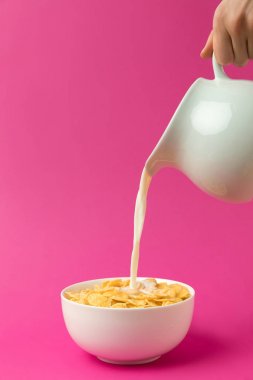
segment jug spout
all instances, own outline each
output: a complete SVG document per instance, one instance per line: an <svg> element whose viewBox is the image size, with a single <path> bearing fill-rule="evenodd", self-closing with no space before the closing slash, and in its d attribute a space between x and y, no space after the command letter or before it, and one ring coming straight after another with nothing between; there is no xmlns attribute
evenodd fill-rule
<svg viewBox="0 0 253 380"><path fill-rule="evenodd" d="M152 152L148 158L145 164L146 169L150 176L154 176L159 170L165 167L176 167L176 149L177 145L176 136L176 131L173 127L173 122L171 121L163 134Z"/></svg>

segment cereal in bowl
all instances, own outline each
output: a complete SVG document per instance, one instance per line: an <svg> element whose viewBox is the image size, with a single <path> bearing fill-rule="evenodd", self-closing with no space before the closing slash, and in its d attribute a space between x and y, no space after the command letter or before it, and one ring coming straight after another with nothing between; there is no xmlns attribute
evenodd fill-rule
<svg viewBox="0 0 253 380"><path fill-rule="evenodd" d="M176 283L169 284L165 282L158 282L153 278L149 278L137 282L137 285L133 290L130 286L130 279L117 279L107 280L98 285L96 285L92 288L88 288L77 291L67 291L63 294L67 299L81 304L99 307L120 308L147 308L161 306L166 306L183 301L190 297L190 293L186 287L180 284Z"/></svg>

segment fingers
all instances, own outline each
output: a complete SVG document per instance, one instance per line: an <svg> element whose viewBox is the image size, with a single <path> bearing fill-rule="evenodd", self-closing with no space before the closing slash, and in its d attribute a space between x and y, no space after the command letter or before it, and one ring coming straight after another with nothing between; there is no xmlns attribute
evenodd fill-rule
<svg viewBox="0 0 253 380"><path fill-rule="evenodd" d="M247 31L245 25L245 18L241 16L238 16L231 19L227 23L227 29L230 35L232 41L232 45L234 54L234 61L233 63L238 66L243 66L247 63L248 59L247 40Z"/></svg>
<svg viewBox="0 0 253 380"><path fill-rule="evenodd" d="M210 58L212 56L213 50L213 31L211 31L209 35L205 45L200 54L201 57L204 58Z"/></svg>
<svg viewBox="0 0 253 380"><path fill-rule="evenodd" d="M236 36L232 36L232 43L234 54L234 61L233 63L238 66L244 66L248 61L248 60L247 39L242 38L244 37Z"/></svg>
<svg viewBox="0 0 253 380"><path fill-rule="evenodd" d="M247 37L248 35L247 42L247 47L248 57L249 59L253 59L253 10L252 8L251 17L247 19Z"/></svg>
<svg viewBox="0 0 253 380"><path fill-rule="evenodd" d="M234 62L234 55L232 41L230 35L222 24L218 25L220 26L214 28L213 41L213 46L214 52L216 59L219 64L224 65L230 64Z"/></svg>
<svg viewBox="0 0 253 380"><path fill-rule="evenodd" d="M249 59L253 59L253 36L250 38L248 38L247 43L247 47L248 55Z"/></svg>
<svg viewBox="0 0 253 380"><path fill-rule="evenodd" d="M220 65L234 64L238 66L243 66L247 63L249 59L253 59L253 0L223 0L218 6L215 11L213 21L213 30L209 36L205 46L200 54L202 58L211 57L213 50L217 61Z"/></svg>

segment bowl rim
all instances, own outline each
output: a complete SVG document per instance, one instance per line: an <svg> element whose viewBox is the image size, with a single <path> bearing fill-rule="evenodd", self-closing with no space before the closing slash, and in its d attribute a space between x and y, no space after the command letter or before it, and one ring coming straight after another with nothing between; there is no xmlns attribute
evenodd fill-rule
<svg viewBox="0 0 253 380"><path fill-rule="evenodd" d="M123 279L129 279L129 276L119 276L117 277L110 277L83 281L71 284L61 290L60 295L62 303L64 302L68 304L75 305L78 307L85 309L107 310L121 312L137 312L143 311L160 310L165 310L172 307L176 307L184 303L192 302L195 297L195 290L189 285L183 282L169 279L165 279L153 277L152 276L148 277L137 277L137 280L143 280L149 278L154 278L160 282L168 282L172 284L177 283L184 286L188 289L190 293L190 297L185 300L172 304L164 306L155 306L147 308L142 307L136 308L123 308L101 307L96 306L81 304L67 299L64 295L65 292L72 287L83 284L88 283L96 282L100 282L108 280Z"/></svg>

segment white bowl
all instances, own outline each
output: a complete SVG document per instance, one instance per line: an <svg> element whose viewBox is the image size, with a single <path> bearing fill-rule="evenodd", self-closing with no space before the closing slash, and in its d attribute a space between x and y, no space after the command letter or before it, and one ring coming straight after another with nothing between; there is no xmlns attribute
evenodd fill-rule
<svg viewBox="0 0 253 380"><path fill-rule="evenodd" d="M83 349L96 356L101 360L116 364L140 364L150 362L157 359L163 354L171 350L175 347L183 340L187 333L191 323L193 313L195 292L193 288L188 285L181 282L161 279L157 279L158 282L165 281L170 284L173 283L178 283L187 287L191 296L187 300L174 304L149 308L125 309L115 308L97 307L79 304L69 300L64 296L64 292L69 291L77 291L86 288L90 288L110 278L82 282L71 285L62 290L61 295L62 310L65 323L68 331L73 340Z"/></svg>

